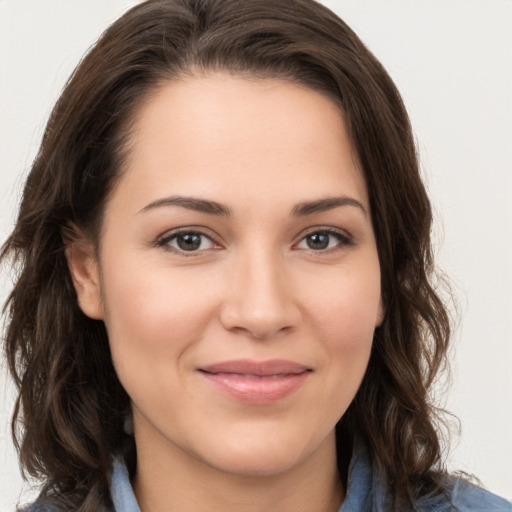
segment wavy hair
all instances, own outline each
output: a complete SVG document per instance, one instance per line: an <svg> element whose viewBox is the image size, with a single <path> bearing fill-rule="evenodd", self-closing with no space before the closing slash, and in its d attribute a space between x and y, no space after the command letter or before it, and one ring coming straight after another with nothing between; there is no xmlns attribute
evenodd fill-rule
<svg viewBox="0 0 512 512"><path fill-rule="evenodd" d="M132 474L136 467L135 439L122 428L131 403L115 374L104 323L86 317L79 308L64 253L65 241L73 237L73 225L98 240L104 207L120 175L129 148L130 130L140 106L163 84L191 74L221 71L264 78L280 78L303 84L334 99L342 109L365 176L381 268L382 294L386 315L375 336L368 368L356 397L337 426L340 473L346 484L347 456L354 438L361 439L391 492L393 509L411 503L419 496L443 494L444 477L437 410L429 398L429 389L446 361L450 327L447 311L435 290L430 236L432 209L420 177L414 140L408 116L396 87L380 63L342 20L314 0L149 0L132 8L108 28L72 74L51 114L39 149L24 189L17 222L1 253L2 260L12 259L16 269L15 284L5 306L6 319L5 350L18 395L11 425L22 468L44 483L43 496L66 509L87 512L110 506L108 473L112 455L123 455Z"/></svg>

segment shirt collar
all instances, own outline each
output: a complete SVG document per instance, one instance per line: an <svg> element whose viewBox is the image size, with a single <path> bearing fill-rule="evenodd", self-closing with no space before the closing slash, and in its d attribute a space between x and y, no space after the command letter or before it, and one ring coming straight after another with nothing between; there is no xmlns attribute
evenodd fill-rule
<svg viewBox="0 0 512 512"><path fill-rule="evenodd" d="M111 495L115 512L140 512L140 509L136 499L131 485L127 468L121 458L115 458L112 465L111 480Z"/></svg>

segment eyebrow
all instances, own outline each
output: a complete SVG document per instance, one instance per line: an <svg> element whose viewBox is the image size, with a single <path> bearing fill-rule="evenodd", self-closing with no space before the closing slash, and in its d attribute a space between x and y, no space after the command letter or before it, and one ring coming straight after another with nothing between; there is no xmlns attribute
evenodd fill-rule
<svg viewBox="0 0 512 512"><path fill-rule="evenodd" d="M227 216L231 215L231 209L221 204L214 201L190 197L176 196L160 199L150 203L142 209L139 213L145 212L156 208L170 206L176 206L212 215Z"/></svg>
<svg viewBox="0 0 512 512"><path fill-rule="evenodd" d="M145 212L156 208L172 206L176 206L208 214L220 216L232 216L232 209L215 201L196 198L192 197L174 196L166 198L158 199L145 206L139 213ZM292 216L301 217L330 210L338 207L349 206L355 207L359 209L367 216L367 212L360 200L347 196L338 196L318 199L310 201L306 201L296 204L292 210Z"/></svg>
<svg viewBox="0 0 512 512"><path fill-rule="evenodd" d="M341 196L337 197L329 197L311 201L301 202L294 207L292 211L293 216L301 217L330 210L338 207L347 206L352 206L360 209L366 216L367 212L362 203L357 199L347 196Z"/></svg>

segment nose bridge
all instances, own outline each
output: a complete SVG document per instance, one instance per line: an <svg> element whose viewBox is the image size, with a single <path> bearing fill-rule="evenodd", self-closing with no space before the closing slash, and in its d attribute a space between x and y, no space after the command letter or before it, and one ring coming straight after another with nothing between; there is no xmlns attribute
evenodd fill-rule
<svg viewBox="0 0 512 512"><path fill-rule="evenodd" d="M298 320L298 311L295 301L292 284L287 277L286 264L283 257L273 248L261 244L256 247L247 247L236 256L234 264L233 272L229 279L229 290L226 297L223 309L223 322L226 328L243 330L251 333L254 338L266 338L284 329L293 327Z"/></svg>

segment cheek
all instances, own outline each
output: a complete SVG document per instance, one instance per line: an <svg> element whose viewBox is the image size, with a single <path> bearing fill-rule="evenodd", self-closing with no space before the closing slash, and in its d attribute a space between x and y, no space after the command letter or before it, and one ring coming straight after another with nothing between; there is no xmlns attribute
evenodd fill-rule
<svg viewBox="0 0 512 512"><path fill-rule="evenodd" d="M332 301L319 318L321 324L317 328L330 365L333 371L332 378L336 380L343 379L343 388L358 386L364 374L370 356L377 312L374 307L369 308L367 303L360 303L358 308L348 297L347 300Z"/></svg>
<svg viewBox="0 0 512 512"><path fill-rule="evenodd" d="M177 370L185 351L200 340L213 313L215 301L208 289L197 290L198 282L191 282L187 276L151 265L146 262L146 266L141 266L130 273L126 272L127 267L119 264L109 270L109 279L103 286L106 309L105 320L115 366L120 378L135 372L140 380L147 376L155 383L159 380L159 367L163 374L173 368ZM121 273L115 269L125 268L125 272Z"/></svg>
<svg viewBox="0 0 512 512"><path fill-rule="evenodd" d="M357 351L360 346L371 342L375 328L380 322L381 310L380 270L377 259L371 258L369 262L359 268L355 266L348 266L332 273L314 286L308 286L310 307L315 311L314 316L317 330L322 333L325 340L335 348Z"/></svg>
<svg viewBox="0 0 512 512"><path fill-rule="evenodd" d="M320 347L323 352L328 378L328 385L333 408L338 411L338 419L342 415L356 394L364 375L370 356L375 328L380 320L380 274L378 264L366 267L364 272L348 272L337 279L326 282L322 290L318 292L314 308L316 312L313 316L315 320L313 328L319 337Z"/></svg>

